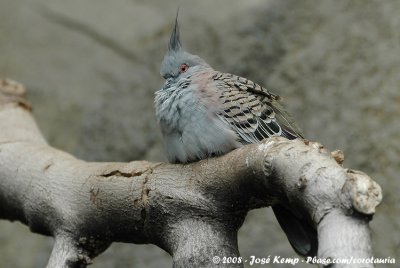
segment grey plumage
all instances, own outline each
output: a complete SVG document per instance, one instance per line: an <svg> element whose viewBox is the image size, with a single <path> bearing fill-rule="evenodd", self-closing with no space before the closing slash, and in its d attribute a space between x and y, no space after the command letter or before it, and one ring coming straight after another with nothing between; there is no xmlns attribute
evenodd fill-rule
<svg viewBox="0 0 400 268"><path fill-rule="evenodd" d="M177 17L170 39L167 52L161 65L160 73L166 80L162 89L156 92L155 100L156 116L165 140L166 149L169 161L173 163L186 163L213 156L221 155L249 143L256 143L266 138L274 136L282 136L292 139L302 136L290 117L283 109L280 103L280 98L265 88L245 78L230 74L216 71L201 58L185 51L181 44ZM296 252L304 256L315 256L317 248L317 237L315 229L307 222L299 216L294 215L291 211L277 204L273 209L280 224Z"/></svg>

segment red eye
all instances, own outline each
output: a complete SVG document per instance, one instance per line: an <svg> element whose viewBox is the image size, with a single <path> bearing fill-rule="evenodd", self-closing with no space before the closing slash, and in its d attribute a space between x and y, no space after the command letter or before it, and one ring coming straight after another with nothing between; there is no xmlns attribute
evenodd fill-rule
<svg viewBox="0 0 400 268"><path fill-rule="evenodd" d="M183 63L184 64L181 64L180 68L180 72L183 73L187 71L189 67L187 64Z"/></svg>

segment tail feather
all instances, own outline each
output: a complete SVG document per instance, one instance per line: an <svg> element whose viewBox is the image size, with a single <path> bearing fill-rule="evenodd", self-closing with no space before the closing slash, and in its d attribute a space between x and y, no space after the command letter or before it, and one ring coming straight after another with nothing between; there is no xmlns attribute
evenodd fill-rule
<svg viewBox="0 0 400 268"><path fill-rule="evenodd" d="M290 243L295 251L300 255L304 257L313 257L317 255L318 246L318 242L317 231L307 222L303 219L301 219L293 214L293 213L284 207L280 205L276 205L272 207L272 208L277 219L281 227L285 233Z"/></svg>

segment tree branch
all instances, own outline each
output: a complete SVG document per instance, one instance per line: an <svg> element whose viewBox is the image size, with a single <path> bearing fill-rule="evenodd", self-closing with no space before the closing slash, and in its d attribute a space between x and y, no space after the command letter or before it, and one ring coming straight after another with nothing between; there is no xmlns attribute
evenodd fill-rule
<svg viewBox="0 0 400 268"><path fill-rule="evenodd" d="M290 141L280 137L269 139L259 144L248 145L221 157L209 159L186 165L177 165L139 161L124 163L89 163L49 146L43 138L31 115L29 105L23 97L25 90L18 84L8 80L0 80L0 87L0 218L20 221L28 226L34 232L55 237L55 244L47 267L84 267L113 242L140 243L152 243L162 248L172 255L175 267L213 267L218 265L212 263L212 256L239 256L237 241L237 232L249 210L279 203L306 218L317 227L319 240L318 257L323 258L371 257L368 223L382 197L380 187L364 173L344 169L334 159L344 159L336 152L332 157L319 144L301 140ZM337 264L333 267L361 267L356 265ZM242 264L234 263L223 267L242 267Z"/></svg>

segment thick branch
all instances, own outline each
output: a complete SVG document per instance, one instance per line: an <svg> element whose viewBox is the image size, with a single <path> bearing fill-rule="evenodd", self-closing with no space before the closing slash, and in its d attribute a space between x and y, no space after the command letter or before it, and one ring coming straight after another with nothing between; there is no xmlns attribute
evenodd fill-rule
<svg viewBox="0 0 400 268"><path fill-rule="evenodd" d="M177 165L139 161L127 163L87 163L47 145L37 128L22 96L24 91L22 87L9 81L2 81L0 89L0 189L0 218L20 221L28 225L33 232L54 236L56 241L48 267L83 267L115 241L133 243L152 243L164 249L174 257L174 267L214 267L212 256L238 256L237 233L249 209L272 205L280 203L310 221L319 231L319 256L332 258L353 256L358 258L371 256L368 223L381 198L380 187L363 173L345 170L317 144L299 140L291 141L281 138L273 138L261 144L249 145L218 158L209 159L187 165ZM233 267L241 267L241 264L229 264Z"/></svg>

